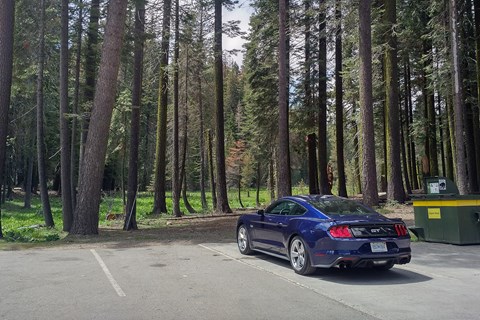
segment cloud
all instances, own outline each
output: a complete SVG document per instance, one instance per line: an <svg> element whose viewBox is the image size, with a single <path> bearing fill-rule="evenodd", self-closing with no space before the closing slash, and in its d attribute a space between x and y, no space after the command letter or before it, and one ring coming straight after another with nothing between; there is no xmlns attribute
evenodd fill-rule
<svg viewBox="0 0 480 320"><path fill-rule="evenodd" d="M248 32L249 24L249 20L253 10L250 6L248 1L238 4L233 11L229 11L224 8L222 13L223 17L223 21L236 20L240 20L240 29L244 32ZM239 50L243 50L243 45L246 41L240 37L230 38L223 34L222 42L223 48L225 50L231 50L235 49ZM239 52L231 58L241 67L243 59L243 52Z"/></svg>

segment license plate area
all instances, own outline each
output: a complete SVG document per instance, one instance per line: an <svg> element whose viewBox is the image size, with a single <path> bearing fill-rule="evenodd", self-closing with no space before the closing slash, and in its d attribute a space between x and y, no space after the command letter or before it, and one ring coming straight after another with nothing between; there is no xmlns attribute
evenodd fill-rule
<svg viewBox="0 0 480 320"><path fill-rule="evenodd" d="M386 247L386 242L371 242L370 245L372 253L375 253L388 252L387 245Z"/></svg>

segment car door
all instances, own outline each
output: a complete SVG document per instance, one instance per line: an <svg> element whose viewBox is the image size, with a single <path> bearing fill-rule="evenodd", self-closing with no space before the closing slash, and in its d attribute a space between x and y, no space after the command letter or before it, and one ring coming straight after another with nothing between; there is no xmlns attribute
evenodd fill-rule
<svg viewBox="0 0 480 320"><path fill-rule="evenodd" d="M283 242L283 232L287 225L287 216L293 203L294 202L283 200L275 203L268 207L257 223L258 224L255 228L255 233L254 246L260 249L266 250L273 253L282 253L284 245Z"/></svg>

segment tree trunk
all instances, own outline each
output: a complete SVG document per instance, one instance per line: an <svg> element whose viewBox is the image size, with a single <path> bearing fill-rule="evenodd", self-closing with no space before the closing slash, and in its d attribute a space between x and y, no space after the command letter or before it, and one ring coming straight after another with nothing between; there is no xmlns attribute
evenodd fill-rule
<svg viewBox="0 0 480 320"><path fill-rule="evenodd" d="M335 2L336 7L335 10L336 26L335 51L335 94L336 116L336 139L337 147L336 149L337 155L338 195L342 197L347 197L344 151L343 104L343 79L342 72L343 68L342 51L342 24L341 1L337 0Z"/></svg>
<svg viewBox="0 0 480 320"><path fill-rule="evenodd" d="M441 140L440 147L440 154L442 162L442 176L446 177L446 167L445 150L443 142L444 141L443 124L443 119L442 121L443 116L441 104L442 104L441 97L439 93L437 100L437 111L439 116L438 118L439 132L440 142Z"/></svg>
<svg viewBox="0 0 480 320"><path fill-rule="evenodd" d="M257 169L256 176L257 174L256 181L256 206L257 208L260 207L260 185L261 175L260 166L260 162L257 162Z"/></svg>
<svg viewBox="0 0 480 320"><path fill-rule="evenodd" d="M81 170L77 205L74 214L74 220L70 234L98 234L99 208L101 197L101 189L110 124L115 100L117 79L120 62L120 56L122 45L126 12L128 0L110 0L103 44L99 74L97 82L91 120L85 150L84 159L81 165Z"/></svg>
<svg viewBox="0 0 480 320"><path fill-rule="evenodd" d="M455 151L457 163L457 184L460 194L464 195L469 193L469 187L466 169L466 164L464 138L464 112L463 81L461 74L461 58L459 50L459 35L457 22L458 20L458 14L455 0L449 0L450 27L451 49L452 59L451 64L452 68L454 96L455 128L456 151Z"/></svg>
<svg viewBox="0 0 480 320"><path fill-rule="evenodd" d="M275 180L274 173L275 175L274 164L274 160L272 156L269 162L269 185L270 197L270 201L273 201L275 198Z"/></svg>
<svg viewBox="0 0 480 320"><path fill-rule="evenodd" d="M437 148L437 131L435 107L434 92L432 83L429 79L428 70L433 69L433 59L431 58L433 49L431 40L428 39L424 41L424 54L427 58L424 63L424 68L423 72L424 76L424 84L423 93L425 101L425 111L427 123L426 128L426 154L428 157L430 167L429 171L431 176L439 176Z"/></svg>
<svg viewBox="0 0 480 320"><path fill-rule="evenodd" d="M279 5L279 47L278 52L279 74L279 94L278 98L279 108L278 136L277 140L278 148L277 154L278 156L277 161L278 165L277 172L277 189L278 197L281 197L291 195L291 176L289 164L289 126L288 122L289 114L287 99L287 59L286 36L287 13L286 0L280 0Z"/></svg>
<svg viewBox="0 0 480 320"><path fill-rule="evenodd" d="M225 161L225 151L224 116L223 76L222 37L222 0L215 0L215 21L214 48L215 70L215 87L216 121L215 125L216 131L216 144L217 174L217 210L221 212L228 213L232 212L229 205L228 200L226 180Z"/></svg>
<svg viewBox="0 0 480 320"><path fill-rule="evenodd" d="M405 155L404 171L406 171L405 183L407 191L407 193L412 193L412 171L413 171L411 158L412 156L410 146L411 137L409 127L409 108L408 85L407 72L406 61L403 65L404 85L404 108L402 125L401 129L403 135L402 142L403 140L402 151ZM407 185L407 181L409 182Z"/></svg>
<svg viewBox="0 0 480 320"><path fill-rule="evenodd" d="M205 146L204 118L203 95L202 87L203 71L203 60L201 57L199 64L197 73L198 93L199 128L199 134L200 156L200 188L202 208L203 211L207 211L208 207L206 197L205 184L206 186L206 161L205 157L206 153ZM203 35L203 7L200 13L200 20L199 43L199 47L203 48L204 44Z"/></svg>
<svg viewBox="0 0 480 320"><path fill-rule="evenodd" d="M463 25L461 38L464 57L463 62L464 87L466 88L465 111L465 131L467 163L467 171L469 182L469 188L470 192L479 192L479 182L477 178L479 175L477 165L478 162L477 155L480 156L480 151L477 147L479 143L478 114L478 105L474 105L474 95L476 96L477 89L476 87L475 78L472 74L471 70L475 68L472 61L475 61L474 34L472 8L472 4L471 0L465 0L465 4L460 16L460 24Z"/></svg>
<svg viewBox="0 0 480 320"><path fill-rule="evenodd" d="M361 128L363 145L362 150L362 176L363 201L366 205L373 206L377 206L379 201L378 195L375 154L374 127L373 119L372 84L372 70L371 29L371 5L370 1L359 1L359 34L360 80L360 108Z"/></svg>
<svg viewBox="0 0 480 320"><path fill-rule="evenodd" d="M154 204L153 213L158 214L167 212L165 195L166 173L166 161L167 139L167 115L168 93L168 61L169 53L170 31L171 0L165 0L163 6L162 40L161 45L159 93L157 120L156 149L155 163Z"/></svg>
<svg viewBox="0 0 480 320"><path fill-rule="evenodd" d="M443 143L445 146L445 151L446 173L446 177L454 181L454 171L455 173L453 162L453 156L454 152L452 149L452 140L450 135L451 129L450 131L449 118L450 118L449 111L451 107L450 99L447 97L445 100L446 105L445 110L446 118L444 121L446 127L444 139L442 139Z"/></svg>
<svg viewBox="0 0 480 320"><path fill-rule="evenodd" d="M210 181L212 197L212 202L214 210L217 210L217 206L216 187L214 170L213 159L213 149L212 142L213 138L211 130L208 130L208 150L210 170Z"/></svg>
<svg viewBox="0 0 480 320"><path fill-rule="evenodd" d="M318 174L316 156L316 137L315 133L307 135L308 162L308 166L309 186L309 194L319 194L318 179Z"/></svg>
<svg viewBox="0 0 480 320"><path fill-rule="evenodd" d="M69 20L68 11L69 0L62 0L61 7L61 34L60 57L60 113L59 117L60 125L61 164L61 166L62 207L63 221L63 231L69 231L71 227L73 220L72 185L71 175L71 154L70 135L68 123L66 115L69 111L68 92L68 24Z"/></svg>
<svg viewBox="0 0 480 320"><path fill-rule="evenodd" d="M182 191L182 196L184 204L187 210L191 214L196 213L196 211L191 205L188 200L187 193L187 185L186 164L187 153L188 137L188 96L187 92L186 92L185 99L185 109L184 128L183 143L182 158L180 172L180 178L179 176L180 181L183 181L183 189L181 182L179 187ZM188 86L187 82L188 78L188 73L186 73L186 90L187 91ZM188 64L187 69L188 71ZM188 52L187 55L188 57Z"/></svg>
<svg viewBox="0 0 480 320"><path fill-rule="evenodd" d="M407 193L406 197L408 198L408 195L413 193L412 192L409 177L407 157L406 147L404 146L408 144L409 143L405 139L403 120L401 122L400 120L400 125L401 147L401 153L403 170L402 171L404 179L405 184L405 188Z"/></svg>
<svg viewBox="0 0 480 320"><path fill-rule="evenodd" d="M304 91L305 89L304 106L305 110L308 115L308 120L307 127L312 129L315 125L315 111L313 105L311 71L312 65L311 58L311 0L305 0L305 72L305 76ZM317 161L316 151L316 134L312 133L307 136L308 167L309 194L319 194Z"/></svg>
<svg viewBox="0 0 480 320"><path fill-rule="evenodd" d="M410 133L411 127L413 124L413 111L412 94L411 87L410 64L407 58L406 67L406 71L407 73L406 78L406 82L408 87L407 91L408 103L408 130ZM412 178L411 177L412 185L413 189L419 189L418 177L417 172L415 143L413 137L412 137L409 144L410 152L411 157L410 162Z"/></svg>
<svg viewBox="0 0 480 320"><path fill-rule="evenodd" d="M14 26L15 6L15 0L6 0L0 2L0 189L3 184L3 178L6 155L6 143L8 128L8 115L10 103L12 79L13 59ZM0 207L0 238L3 238L1 219L1 204Z"/></svg>
<svg viewBox="0 0 480 320"><path fill-rule="evenodd" d="M90 18L87 31L87 36L85 56L85 86L84 91L85 105L86 105L82 119L82 129L80 139L79 170L84 156L84 151L88 133L90 117L95 91L95 83L97 76L98 56L99 34L100 4L100 0L91 0L90 14Z"/></svg>
<svg viewBox="0 0 480 320"><path fill-rule="evenodd" d="M387 0L385 3L385 19L388 27L387 38L388 46L385 50L386 107L388 112L386 112L387 136L387 156L388 161L387 163L388 181L387 198L402 203L405 201L405 193L402 180L401 153L400 116L399 107L398 86L397 41L394 31L394 27L396 24L396 0Z"/></svg>
<svg viewBox="0 0 480 320"><path fill-rule="evenodd" d="M77 123L79 112L80 90L80 76L81 66L82 46L83 24L83 0L78 0L78 9L77 34L76 42L77 46L76 54L75 69L75 81L73 107L73 112L74 116L72 120L71 136L70 165L71 192L72 200L72 222L73 220L73 211L76 205L76 187L77 183L76 174L76 161L77 153L76 155L77 131Z"/></svg>
<svg viewBox="0 0 480 320"><path fill-rule="evenodd" d="M43 215L47 227L53 227L54 225L50 204L47 186L46 167L45 155L46 151L45 143L44 124L44 85L43 81L44 77L45 47L45 0L41 0L40 7L41 14L40 19L40 28L39 32L40 44L38 56L37 94L36 103L37 101L37 156L39 181Z"/></svg>
<svg viewBox="0 0 480 320"><path fill-rule="evenodd" d="M331 194L331 192L328 181L327 170L328 159L327 158L327 82L327 66L326 25L326 4L324 0L320 1L319 26L319 84L318 101L319 105L318 110L318 158L319 184L320 194Z"/></svg>
<svg viewBox="0 0 480 320"><path fill-rule="evenodd" d="M172 179L172 199L173 215L177 217L181 217L180 206L180 202L181 182L179 174L179 117L179 56L179 0L175 0L175 32L174 55L173 62L174 66L173 75L173 97L174 101L173 106L173 140ZM186 73L187 79L188 77L188 73ZM184 144L186 144L185 140Z"/></svg>
<svg viewBox="0 0 480 320"><path fill-rule="evenodd" d="M358 139L359 134L360 134L358 129L357 122L353 120L354 132L355 132L354 141L355 154L354 159L355 180L355 181L357 188L359 194L362 193L362 185L361 176L360 171L361 173L360 162L359 137Z"/></svg>
<svg viewBox="0 0 480 320"><path fill-rule="evenodd" d="M305 31L304 36L305 34L304 63L304 78L305 76L304 85L304 107L307 114L308 114L307 125L308 128L315 126L315 114L312 103L312 95L311 72L312 65L311 60L311 11L311 0L305 0L304 4L305 6L305 18L304 16Z"/></svg>
<svg viewBox="0 0 480 320"><path fill-rule="evenodd" d="M30 154L28 158L27 179L25 190L24 204L23 208L27 209L31 209L32 188L33 173L34 161L33 157L34 158L32 154Z"/></svg>
<svg viewBox="0 0 480 320"><path fill-rule="evenodd" d="M131 119L130 142L129 164L128 171L128 195L125 219L123 230L134 230L138 229L136 221L136 203L138 187L138 168L140 137L140 118L143 76L144 37L145 13L145 0L137 0L135 3L135 27L134 32L135 36L134 41L134 67L132 95L132 108Z"/></svg>
<svg viewBox="0 0 480 320"><path fill-rule="evenodd" d="M477 162L477 179L480 186L480 118L480 79L480 0L474 0L474 14L475 36L475 50L476 72L477 104L474 110L474 127L477 131L475 135L475 146Z"/></svg>

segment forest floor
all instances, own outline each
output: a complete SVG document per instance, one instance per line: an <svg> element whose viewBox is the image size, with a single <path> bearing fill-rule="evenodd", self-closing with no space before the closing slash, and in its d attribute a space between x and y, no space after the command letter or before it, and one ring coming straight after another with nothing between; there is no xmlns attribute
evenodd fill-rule
<svg viewBox="0 0 480 320"><path fill-rule="evenodd" d="M160 243L164 244L175 243L187 243L196 244L213 242L218 243L234 242L236 222L239 215L248 211L242 210L231 214L186 216L179 218L174 218L162 216L149 216L138 222L139 229L134 231L123 231L123 218L109 222L107 226L100 226L98 235L92 236L76 236L68 235L57 241L32 244L24 243L4 243L0 245L0 249L9 250L18 250L23 248L40 247L55 247L59 246L78 247L100 246L107 247L133 247L155 245ZM390 218L402 218L408 226L414 225L413 208L412 204L386 204L377 209L381 213Z"/></svg>

